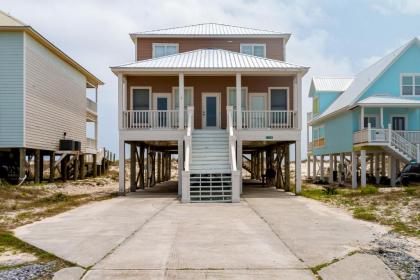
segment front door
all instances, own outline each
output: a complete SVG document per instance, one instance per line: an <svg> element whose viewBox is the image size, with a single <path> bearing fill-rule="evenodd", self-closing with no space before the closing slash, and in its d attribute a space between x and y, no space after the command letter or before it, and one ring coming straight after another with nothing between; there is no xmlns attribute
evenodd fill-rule
<svg viewBox="0 0 420 280"><path fill-rule="evenodd" d="M220 126L220 93L203 93L202 96L202 127L205 128L219 128Z"/></svg>
<svg viewBox="0 0 420 280"><path fill-rule="evenodd" d="M250 128L264 128L266 125L267 120L266 109L266 93L251 93L249 94L250 98L250 107L251 111L249 117L250 119L246 121L250 124Z"/></svg>
<svg viewBox="0 0 420 280"><path fill-rule="evenodd" d="M392 130L405 130L406 128L405 117L401 116L395 116L393 117L392 118Z"/></svg>
<svg viewBox="0 0 420 280"><path fill-rule="evenodd" d="M169 124L169 118L170 116L168 111L170 107L170 102L171 94L169 93L155 93L154 96L154 114L153 119L155 123L155 126L159 128L164 128L168 126Z"/></svg>

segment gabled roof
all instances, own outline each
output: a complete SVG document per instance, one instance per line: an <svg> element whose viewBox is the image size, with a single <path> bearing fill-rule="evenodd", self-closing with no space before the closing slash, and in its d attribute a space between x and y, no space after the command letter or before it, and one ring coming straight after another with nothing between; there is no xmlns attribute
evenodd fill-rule
<svg viewBox="0 0 420 280"><path fill-rule="evenodd" d="M390 106L400 105L418 107L420 106L420 100L416 100L411 98L396 97L383 95L375 95L366 98L357 102L355 105L366 106L366 107L373 106L385 106L383 107Z"/></svg>
<svg viewBox="0 0 420 280"><path fill-rule="evenodd" d="M348 88L348 89L341 94L323 113L313 119L312 122L315 122L319 120L333 115L344 110L348 109L354 105L357 101L364 93L386 70L410 47L415 44L419 44L420 42L418 38L414 38L399 48L384 57L366 69L360 72Z"/></svg>
<svg viewBox="0 0 420 280"><path fill-rule="evenodd" d="M146 31L135 33L130 34L132 39L140 37L278 37L285 38L287 42L291 34L288 33L284 33L273 31L242 27L223 24L213 23L201 23L203 24L198 24L179 27L160 29L156 30Z"/></svg>
<svg viewBox="0 0 420 280"><path fill-rule="evenodd" d="M263 70L270 71L287 71L306 72L309 68L281 61L235 52L219 49L199 49L191 51L155 58L135 62L118 66L111 67L113 73L125 71L179 71L183 70L190 71L236 71L240 70L249 71L259 71Z"/></svg>
<svg viewBox="0 0 420 280"><path fill-rule="evenodd" d="M92 85L102 85L103 82L71 58L30 26L11 16L7 14L0 10L0 31L20 31L25 32L41 44L74 68L86 77L87 82Z"/></svg>
<svg viewBox="0 0 420 280"><path fill-rule="evenodd" d="M314 77L312 80L310 88L309 97L312 97L314 92L342 92L346 90L350 85L353 82L354 78L352 77Z"/></svg>

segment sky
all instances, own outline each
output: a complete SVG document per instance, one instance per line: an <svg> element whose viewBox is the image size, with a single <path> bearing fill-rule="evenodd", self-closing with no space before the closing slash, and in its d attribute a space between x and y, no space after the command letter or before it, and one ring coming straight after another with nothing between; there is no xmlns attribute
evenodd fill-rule
<svg viewBox="0 0 420 280"><path fill-rule="evenodd" d="M311 111L311 100L307 97L312 76L353 76L388 53L414 37L420 37L420 0L252 0L117 0L0 0L0 9L30 25L67 54L102 80L106 84L99 89L99 145L118 153L117 82L116 77L108 67L134 61L134 45L130 38L129 33L155 29L211 22L278 31L293 34L287 45L286 61L311 67L303 80L303 102L302 157L306 159L306 112Z"/></svg>

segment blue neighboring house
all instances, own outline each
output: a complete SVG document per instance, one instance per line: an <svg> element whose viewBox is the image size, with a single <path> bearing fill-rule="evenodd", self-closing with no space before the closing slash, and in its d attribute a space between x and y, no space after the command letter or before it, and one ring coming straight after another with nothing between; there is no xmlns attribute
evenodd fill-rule
<svg viewBox="0 0 420 280"><path fill-rule="evenodd" d="M420 128L420 41L417 37L410 41L366 69L353 78L314 77L312 81L309 94L313 102L312 112L308 114L308 177L326 179L324 175L324 160L329 157L330 171L328 175L329 183L336 180L340 183L349 180L356 189L359 183L363 188L367 182L380 183L382 177L390 179L391 185L395 185L397 173L403 164L415 160L419 160Z"/></svg>

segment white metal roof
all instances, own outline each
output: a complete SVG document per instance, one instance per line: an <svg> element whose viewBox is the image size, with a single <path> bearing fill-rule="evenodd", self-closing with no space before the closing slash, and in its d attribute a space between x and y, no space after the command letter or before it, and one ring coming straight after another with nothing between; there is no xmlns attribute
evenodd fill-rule
<svg viewBox="0 0 420 280"><path fill-rule="evenodd" d="M359 73L351 84L346 91L345 91L320 115L313 119L313 121L316 121L333 114L348 108L354 105L363 93L393 64L393 62L411 46L416 43L420 43L418 38L414 38L399 48L384 57L366 69Z"/></svg>
<svg viewBox="0 0 420 280"><path fill-rule="evenodd" d="M223 24L213 23L204 23L200 24L178 27L161 29L141 32L133 33L129 35L133 38L138 37L225 37L246 36L269 37L285 37L287 40L291 35L288 33L284 33L273 31L242 27Z"/></svg>
<svg viewBox="0 0 420 280"><path fill-rule="evenodd" d="M316 91L329 92L342 92L346 90L350 85L353 82L354 78L352 77L314 77L312 80L310 89L309 96L312 97L314 92Z"/></svg>
<svg viewBox="0 0 420 280"><path fill-rule="evenodd" d="M398 105L411 106L419 107L420 105L420 100L417 100L410 98L397 97L381 95L374 95L376 96L371 96L362 100L357 102L355 105L368 106L394 106Z"/></svg>
<svg viewBox="0 0 420 280"><path fill-rule="evenodd" d="M217 71L243 70L250 71L266 70L277 71L301 71L306 72L309 68L277 60L271 59L235 52L219 49L199 49L195 50L151 59L143 60L110 68L115 72L128 71L148 71L152 70L169 71L179 71L183 69L187 70L206 71L216 70Z"/></svg>

